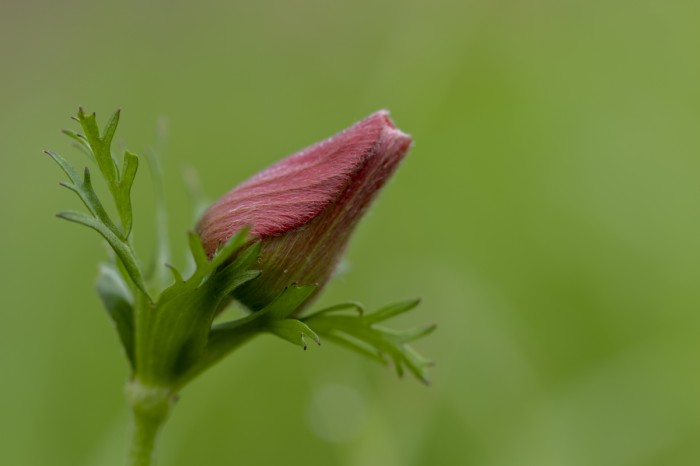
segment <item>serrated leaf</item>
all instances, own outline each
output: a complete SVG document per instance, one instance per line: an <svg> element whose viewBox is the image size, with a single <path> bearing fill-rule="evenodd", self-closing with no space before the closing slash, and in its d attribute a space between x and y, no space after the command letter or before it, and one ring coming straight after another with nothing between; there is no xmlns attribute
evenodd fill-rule
<svg viewBox="0 0 700 466"><path fill-rule="evenodd" d="M381 362L386 362L385 356L392 360L398 375L401 376L406 368L424 383L428 383L426 369L430 363L419 357L407 343L414 341L429 334L435 330L435 326L427 326L415 329L399 331L373 325L377 322L383 321L412 309L418 304L419 300L411 300L384 307L370 314L354 316L337 312L352 307L347 304L335 306L310 315L302 319L307 325L321 336ZM375 353L369 349L374 347Z"/></svg>

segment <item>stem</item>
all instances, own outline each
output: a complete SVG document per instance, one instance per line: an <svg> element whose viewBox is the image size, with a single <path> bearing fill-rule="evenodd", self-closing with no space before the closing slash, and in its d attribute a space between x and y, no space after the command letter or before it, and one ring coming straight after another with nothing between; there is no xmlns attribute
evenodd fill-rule
<svg viewBox="0 0 700 466"><path fill-rule="evenodd" d="M166 420L175 397L169 388L146 386L136 379L129 382L126 389L127 398L131 406L132 412L132 435L127 460L127 466L151 466L155 464L155 452L158 433Z"/></svg>

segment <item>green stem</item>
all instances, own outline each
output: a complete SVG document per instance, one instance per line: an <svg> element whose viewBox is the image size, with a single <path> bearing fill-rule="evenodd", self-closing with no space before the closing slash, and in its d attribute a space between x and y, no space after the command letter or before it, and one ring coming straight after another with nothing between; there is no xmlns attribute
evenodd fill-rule
<svg viewBox="0 0 700 466"><path fill-rule="evenodd" d="M127 466L151 466L155 464L155 453L158 434L167 417L175 397L171 390L166 388L147 386L136 379L129 382L126 389L127 397L132 409L132 435L127 460Z"/></svg>

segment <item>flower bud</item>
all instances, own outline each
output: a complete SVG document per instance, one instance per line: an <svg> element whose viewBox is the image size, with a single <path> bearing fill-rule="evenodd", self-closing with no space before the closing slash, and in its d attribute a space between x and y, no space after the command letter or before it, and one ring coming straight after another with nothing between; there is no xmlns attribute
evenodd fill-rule
<svg viewBox="0 0 700 466"><path fill-rule="evenodd" d="M318 285L317 293L331 276L344 251L353 230L375 196L397 167L411 145L412 138L394 127L387 111L379 111L332 137L309 147L274 164L226 194L212 205L204 214L197 227L206 252L211 255L236 232L248 225L252 225L250 236L262 242L258 267L263 271L260 276L235 290L234 297L251 310L259 310L268 304L292 283Z"/></svg>

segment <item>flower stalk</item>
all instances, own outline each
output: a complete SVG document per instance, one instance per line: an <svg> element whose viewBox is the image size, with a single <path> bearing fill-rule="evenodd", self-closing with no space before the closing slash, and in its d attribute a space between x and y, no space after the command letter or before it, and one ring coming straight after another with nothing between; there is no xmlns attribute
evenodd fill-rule
<svg viewBox="0 0 700 466"><path fill-rule="evenodd" d="M143 384L138 379L128 382L126 390L126 396L132 412L131 442L128 451L127 466L152 466L155 462L156 442L162 427L168 416L176 397L168 388L150 387Z"/></svg>

